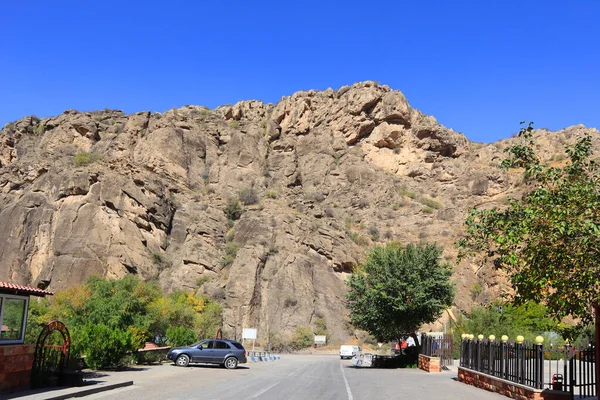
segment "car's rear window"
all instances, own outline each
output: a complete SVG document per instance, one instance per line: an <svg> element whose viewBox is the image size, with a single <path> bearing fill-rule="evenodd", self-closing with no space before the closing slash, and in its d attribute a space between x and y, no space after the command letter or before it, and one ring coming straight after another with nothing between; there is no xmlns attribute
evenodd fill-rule
<svg viewBox="0 0 600 400"><path fill-rule="evenodd" d="M239 349L244 349L243 345L241 343L237 342L231 342L232 345Z"/></svg>

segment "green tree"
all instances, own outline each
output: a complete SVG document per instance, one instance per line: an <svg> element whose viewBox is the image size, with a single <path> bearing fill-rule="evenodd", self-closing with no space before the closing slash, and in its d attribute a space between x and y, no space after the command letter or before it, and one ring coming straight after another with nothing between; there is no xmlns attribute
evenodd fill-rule
<svg viewBox="0 0 600 400"><path fill-rule="evenodd" d="M502 164L502 169L520 168L527 186L526 192L520 200L511 200L505 209L472 209L466 219L466 235L459 243L459 257L482 255L492 259L497 267L507 272L516 294L515 301L521 303L528 300L545 304L558 320L571 315L585 325L592 320L592 306L598 305L600 296L600 186L597 163L592 158L592 144L590 134L585 134L576 140L575 144L566 148L569 161L565 166L546 166L536 154L532 123L520 130L519 136L522 142L507 149L508 157Z"/></svg>
<svg viewBox="0 0 600 400"><path fill-rule="evenodd" d="M444 310L452 305L454 298L454 285L450 281L452 270L449 264L440 262L442 248L432 244L409 245L404 247L394 244L390 244L385 247L375 247L362 267L351 275L347 281L349 288L347 295L347 306L350 311L350 319L355 326L368 332L379 341L384 342L400 339L406 333L419 328L422 324L434 322Z"/></svg>

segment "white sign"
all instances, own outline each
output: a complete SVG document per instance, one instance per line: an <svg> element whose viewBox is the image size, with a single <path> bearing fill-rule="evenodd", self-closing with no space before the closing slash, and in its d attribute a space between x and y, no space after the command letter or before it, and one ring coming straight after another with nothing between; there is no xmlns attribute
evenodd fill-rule
<svg viewBox="0 0 600 400"><path fill-rule="evenodd" d="M324 335L315 335L314 338L314 343L317 344L326 344L326 336Z"/></svg>
<svg viewBox="0 0 600 400"><path fill-rule="evenodd" d="M243 328L242 335L242 339L253 339L255 340L257 336L257 330L254 328Z"/></svg>

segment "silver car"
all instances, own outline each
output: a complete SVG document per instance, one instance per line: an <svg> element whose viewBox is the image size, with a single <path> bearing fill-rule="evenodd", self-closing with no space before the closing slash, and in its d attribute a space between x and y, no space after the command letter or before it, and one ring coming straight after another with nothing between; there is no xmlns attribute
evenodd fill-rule
<svg viewBox="0 0 600 400"><path fill-rule="evenodd" d="M223 366L228 369L235 369L238 364L247 363L246 352L242 344L236 341L225 339L207 339L189 346L172 348L167 355L168 359L174 361L177 366L185 367L192 363L201 363L218 364Z"/></svg>

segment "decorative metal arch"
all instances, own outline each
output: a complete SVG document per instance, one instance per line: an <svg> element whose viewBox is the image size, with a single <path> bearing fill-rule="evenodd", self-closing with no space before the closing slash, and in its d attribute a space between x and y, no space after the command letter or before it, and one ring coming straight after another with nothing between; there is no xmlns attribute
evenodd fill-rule
<svg viewBox="0 0 600 400"><path fill-rule="evenodd" d="M69 359L71 340L69 332L65 324L56 320L45 325L37 339L32 368L31 384L34 388L54 385L59 384ZM62 337L62 344L46 344L47 341L54 332L58 332Z"/></svg>

